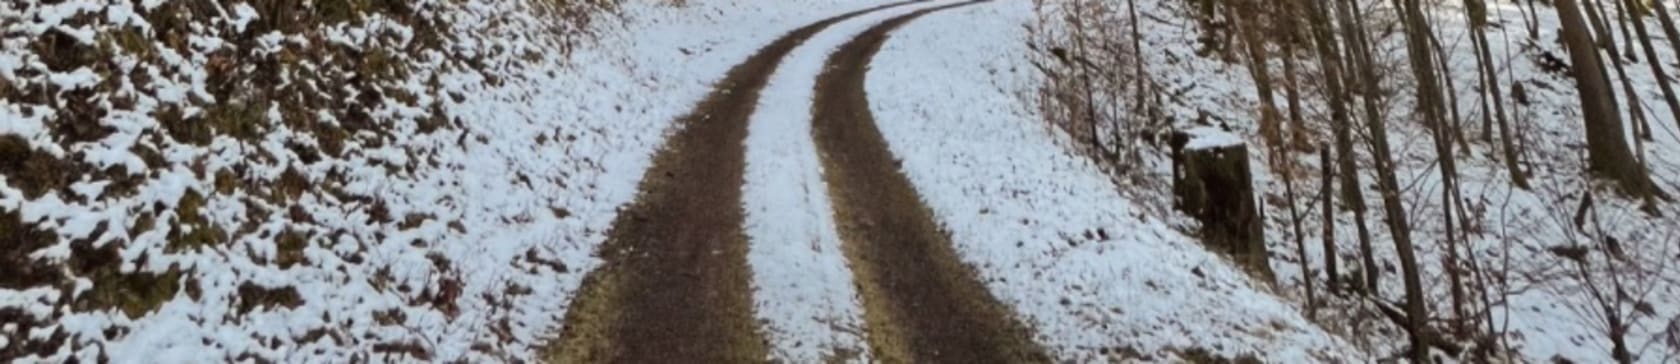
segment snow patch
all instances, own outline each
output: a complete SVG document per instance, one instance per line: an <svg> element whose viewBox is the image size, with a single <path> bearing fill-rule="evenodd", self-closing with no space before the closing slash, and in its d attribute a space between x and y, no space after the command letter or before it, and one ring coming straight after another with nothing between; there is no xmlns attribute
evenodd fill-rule
<svg viewBox="0 0 1680 364"><path fill-rule="evenodd" d="M1191 137L1184 147L1187 150L1199 150L1244 145L1243 139L1235 134L1229 132L1218 128L1204 126L1187 129L1183 131Z"/></svg>

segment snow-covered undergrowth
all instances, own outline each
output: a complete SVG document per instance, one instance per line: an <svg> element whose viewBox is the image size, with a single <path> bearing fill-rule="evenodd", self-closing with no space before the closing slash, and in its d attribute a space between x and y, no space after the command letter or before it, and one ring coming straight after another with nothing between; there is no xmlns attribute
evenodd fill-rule
<svg viewBox="0 0 1680 364"><path fill-rule="evenodd" d="M1556 13L1545 7L1539 11L1540 36L1531 49L1517 10L1507 4L1491 7L1490 15L1502 27L1489 29L1490 49L1504 77L1500 88L1509 92L1520 82L1527 99L1512 102L1514 128L1520 132L1523 167L1530 175L1531 191L1515 188L1502 164L1497 142L1481 141L1459 155L1462 191L1470 208L1472 239L1466 249L1495 270L1494 323L1522 356L1534 360L1561 358L1584 362L1611 362L1603 307L1590 290L1602 289L1615 313L1632 325L1627 336L1637 361L1655 363L1680 360L1680 327L1674 326L1680 315L1680 270L1674 263L1680 251L1680 204L1659 203L1657 216L1640 211L1642 203L1619 196L1612 187L1586 178L1585 134L1575 80L1564 73L1547 72L1542 65L1546 57L1568 58L1559 40ZM1402 185L1406 187L1407 206L1416 230L1421 262L1426 262L1425 282L1431 282L1434 312L1450 317L1451 303L1443 261L1447 260L1440 195L1443 187L1427 129L1408 111L1414 103L1409 96L1390 107L1395 145ZM1637 141L1627 125L1629 143L1642 143L1641 155L1659 187L1672 194L1680 191L1680 126L1663 103L1649 66L1642 61L1623 65L1653 129L1650 140ZM1479 90L1474 56L1460 8L1445 8L1436 12L1438 33L1447 51L1465 120L1479 125L1484 112L1475 96ZM1587 248L1586 269L1565 255L1553 254L1554 248ZM1591 191L1595 206L1579 228L1574 221L1584 194ZM1399 277L1390 275L1383 286L1385 297L1401 297ZM1671 48L1658 47L1662 62L1672 73L1676 55ZM1606 257L1626 254L1617 259L1615 271L1608 270ZM1628 96L1616 82L1617 99L1625 103ZM1479 140L1479 126L1464 131ZM1645 19L1652 33L1659 32L1653 19ZM1354 235L1341 235L1338 241L1356 242ZM1378 232L1376 242L1386 242L1387 231ZM1621 120L1634 121L1632 114L1624 114ZM1622 103L1621 113L1632 111ZM1599 241L1600 228L1607 241Z"/></svg>
<svg viewBox="0 0 1680 364"><path fill-rule="evenodd" d="M1087 160L1065 148L1067 136L1044 125L1039 105L1020 95L1034 93L1045 80L1033 69L1028 27L1034 20L1031 1L1002 1L930 15L896 32L875 60L867 84L872 110L882 131L910 179L950 233L962 258L974 267L988 287L1038 333L1037 340L1063 361L1180 361L1251 357L1271 362L1362 362L1364 354L1303 318L1296 306L1273 296L1240 271L1119 193L1106 175Z"/></svg>
<svg viewBox="0 0 1680 364"><path fill-rule="evenodd" d="M1517 9L1509 2L1489 2L1491 51L1506 106L1520 140L1522 167L1531 176L1532 190L1515 188L1503 166L1495 128L1492 141L1483 139L1483 115L1476 61L1460 1L1426 2L1447 61L1470 145L1457 158L1469 224L1468 243L1462 244L1455 264L1447 250L1441 195L1443 186L1433 142L1418 113L1403 36L1386 1L1364 1L1371 34L1375 34L1387 102L1381 106L1397 162L1397 173L1438 331L1448 332L1454 313L1447 268L1464 272L1468 288L1466 320L1479 331L1488 331L1479 313L1489 311L1496 340L1466 339L1459 343L1471 349L1509 346L1522 361L1612 362L1605 306L1630 325L1627 341L1637 362L1671 362L1680 357L1679 293L1674 258L1680 249L1680 205L1660 204L1660 216L1640 212L1640 205L1585 177L1585 137L1575 81L1566 74L1545 70L1568 58L1559 42L1556 12L1542 3L1539 9L1539 38L1530 40ZM1202 33L1185 2L1139 0L1145 72L1165 95L1163 118L1181 129L1202 122L1226 125L1247 138L1258 191L1262 197L1272 269L1278 274L1278 285L1296 301L1304 301L1303 278L1287 203L1295 203L1304 217L1301 230L1319 299L1324 300L1324 269L1318 156L1314 152L1276 156L1297 167L1294 202L1287 199L1281 172L1272 168L1255 120L1261 119L1256 88L1244 65L1198 55ZM1640 152L1658 185L1672 195L1680 190L1680 129L1667 108L1642 52L1638 62L1623 65L1653 130L1651 139L1640 142ZM1318 321L1375 355L1390 356L1407 343L1403 332L1358 299L1336 298ZM1404 299L1392 237L1383 222L1374 169L1364 139L1370 134L1362 124L1354 129L1370 229L1381 276L1379 298L1396 304ZM1313 144L1330 142L1329 112L1320 87L1316 56L1307 53L1301 58L1304 112ZM1351 212L1337 209L1335 240L1344 284L1358 285L1358 240ZM1672 73L1677 59L1654 19L1646 18L1662 62ZM1165 206L1170 190L1138 188L1126 193L1135 200ZM1142 160L1159 182L1172 175L1162 151ZM1585 191L1595 190L1596 215L1585 215L1584 230L1574 222ZM1285 106L1282 63L1274 58L1271 66L1280 107ZM1613 69L1610 76L1622 113L1629 113L1625 92ZM1126 22L1124 2L1108 2L1110 21ZM1090 47L1130 47L1129 39ZM1586 269L1569 255L1582 247ZM1046 31L1066 31L1070 24L1052 22ZM1625 32L1616 32L1618 54L1626 43ZM1472 276L1472 258L1484 274ZM1124 104L1127 94L1105 96ZM1600 228L1611 239L1595 241ZM1629 125L1629 144L1636 142ZM1512 95L1519 83L1522 96Z"/></svg>
<svg viewBox="0 0 1680 364"><path fill-rule="evenodd" d="M585 273L598 264L591 254L620 206L634 197L636 184L673 119L683 113L731 66L779 34L862 2L827 0L791 4L725 0L611 5L593 2L461 1L382 2L24 0L0 4L0 201L0 359L54 362L72 359L182 362L256 359L292 362L339 362L356 360L521 361L534 359Z"/></svg>

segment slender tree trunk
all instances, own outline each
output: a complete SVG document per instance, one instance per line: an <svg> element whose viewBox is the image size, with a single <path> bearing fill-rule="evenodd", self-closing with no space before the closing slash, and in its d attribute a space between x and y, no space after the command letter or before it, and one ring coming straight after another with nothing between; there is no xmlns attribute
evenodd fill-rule
<svg viewBox="0 0 1680 364"><path fill-rule="evenodd" d="M1320 198L1323 221L1323 256L1327 280L1327 291L1332 295L1340 296L1340 277L1338 269L1339 258L1336 246L1334 209L1332 205L1332 197L1335 191L1333 180L1334 172L1329 145L1324 144L1319 147L1321 156L1320 163L1322 172Z"/></svg>
<svg viewBox="0 0 1680 364"><path fill-rule="evenodd" d="M1351 126L1347 104L1348 98L1344 89L1342 66L1343 59L1338 48L1325 5L1329 1L1308 0L1303 10L1309 21L1310 34L1318 53L1323 75L1323 81L1331 111L1331 126L1338 148L1346 142L1345 149L1339 149L1337 153L1351 153L1351 147L1348 130ZM1328 287L1331 294L1340 294L1340 278L1334 233L1335 220L1332 202L1335 195L1334 182L1335 163L1331 159L1330 144L1320 146L1322 156L1321 165L1324 170L1322 195L1325 231L1324 237L1326 269L1329 280ZM1361 240L1368 238L1363 235L1363 222L1361 220ZM1344 169L1343 173L1357 173L1351 169ZM1352 165L1351 156L1347 156L1346 163ZM1356 180L1350 188L1359 188ZM1354 202L1344 198L1350 206ZM1376 267L1365 267L1370 270Z"/></svg>
<svg viewBox="0 0 1680 364"><path fill-rule="evenodd" d="M1635 155L1641 159L1640 165L1643 166L1643 150L1641 146L1642 141L1649 132L1650 127L1644 116L1644 109L1642 101L1625 69L1621 62L1611 61L1613 68L1622 86L1632 120L1630 124L1633 125L1635 137L1633 141L1635 145ZM1655 66L1655 62L1650 62Z"/></svg>
<svg viewBox="0 0 1680 364"><path fill-rule="evenodd" d="M1498 346L1505 337L1498 329L1494 320L1492 310L1494 306L1494 302L1490 293L1494 288L1488 276L1487 267L1481 260L1473 244L1467 243L1466 250L1467 262L1480 305L1477 315L1485 334L1498 339L1490 344L1496 349L1504 349ZM1479 362L1488 362L1488 356L1484 354ZM1488 350L1492 352L1499 352L1503 350Z"/></svg>
<svg viewBox="0 0 1680 364"><path fill-rule="evenodd" d="M1300 16L1296 6L1301 0L1283 0L1282 7L1274 8L1282 13L1278 19L1278 27L1283 27L1282 32L1284 36L1284 77L1285 87L1284 96L1287 100L1289 108L1289 146L1297 151L1310 151L1312 144L1307 141L1307 124L1302 117L1300 109L1300 84L1299 69L1295 63L1295 47L1300 41L1300 23L1295 22L1295 18Z"/></svg>
<svg viewBox="0 0 1680 364"><path fill-rule="evenodd" d="M1290 125L1290 133L1289 142L1292 149L1299 150L1310 150L1310 144L1303 118L1298 79L1298 68L1296 62L1295 36L1296 24L1292 21L1283 21L1287 33L1283 46L1283 58L1286 87L1285 91ZM1293 18L1294 13L1291 9L1283 18L1288 19Z"/></svg>
<svg viewBox="0 0 1680 364"><path fill-rule="evenodd" d="M1635 360L1626 339L1630 325L1624 318L1622 307L1626 303L1625 290L1619 278L1618 261L1623 258L1615 255L1607 248L1601 249L1611 285L1608 290L1599 286L1589 267L1590 259L1576 259L1579 275L1593 301L1599 304L1599 309L1603 317L1607 339L1612 342L1611 358L1620 364L1631 364ZM1583 202L1583 207L1590 210L1595 233L1587 239L1597 242L1605 240L1602 223L1597 213L1598 209L1591 201L1591 195L1589 191Z"/></svg>
<svg viewBox="0 0 1680 364"><path fill-rule="evenodd" d="M1669 81L1661 59L1659 58L1653 45L1649 33L1646 29L1643 18L1639 11L1636 9L1629 12L1631 21L1638 37L1640 45L1646 56L1647 62L1662 93L1673 120L1680 126L1680 100ZM1649 140L1651 135L1648 124L1639 136ZM1627 0L1629 8L1633 6L1633 0Z"/></svg>
<svg viewBox="0 0 1680 364"><path fill-rule="evenodd" d="M1595 175L1616 182L1624 193L1638 198L1662 194L1629 150L1624 135L1623 124L1601 61L1588 32L1587 25L1575 0L1555 0L1560 20L1562 37L1572 61L1572 71L1582 103L1583 117L1588 141L1589 171Z"/></svg>
<svg viewBox="0 0 1680 364"><path fill-rule="evenodd" d="M1466 7L1485 10L1478 12L1467 12L1471 26L1472 41L1478 54L1478 67L1485 96L1484 100L1491 99L1495 118L1498 125L1501 141L1501 149L1506 169L1514 185L1525 190L1530 188L1526 175L1519 167L1505 108L1497 72L1493 66L1494 61L1490 50L1491 46L1486 34L1487 16L1482 0L1465 0ZM1480 4L1473 7L1469 4Z"/></svg>
<svg viewBox="0 0 1680 364"><path fill-rule="evenodd" d="M1672 17L1664 4L1664 0L1656 0L1650 2L1652 9L1655 14L1668 41L1676 54L1680 54L1680 30L1677 30Z"/></svg>
<svg viewBox="0 0 1680 364"><path fill-rule="evenodd" d="M1345 34L1344 39L1348 44L1350 63L1356 65L1357 75L1350 71L1347 77L1348 85L1355 85L1362 90L1365 119L1370 123L1381 123L1383 117L1379 107L1381 103L1380 80L1375 73L1371 59L1369 42L1364 31L1364 21L1355 0L1341 0L1336 2L1339 21ZM1343 200L1355 214L1356 229L1360 239L1361 257L1367 291L1374 295L1380 293L1380 279L1382 270L1375 261L1369 229L1366 223L1367 207L1362 192L1362 186L1354 157L1350 123L1334 130L1338 151L1338 164L1342 172Z"/></svg>
<svg viewBox="0 0 1680 364"><path fill-rule="evenodd" d="M1136 102L1140 105L1147 105L1152 115L1154 110L1152 104L1148 102L1147 96L1154 93L1148 81L1149 77L1145 69L1144 55L1142 51L1141 42L1142 37L1139 26L1140 19L1136 7L1136 0L1128 0L1128 10L1130 23L1131 45L1133 55L1135 87L1138 92Z"/></svg>
<svg viewBox="0 0 1680 364"><path fill-rule="evenodd" d="M1539 40L1539 22L1536 5L1534 4L1535 0L1527 0L1527 6L1522 6L1523 0L1514 0L1518 5L1519 10L1522 14L1527 32L1528 39L1534 41Z"/></svg>
<svg viewBox="0 0 1680 364"><path fill-rule="evenodd" d="M1304 286L1307 309L1307 317L1313 320L1316 316L1317 302L1313 283L1314 277L1310 268L1309 259L1304 240L1304 233L1301 222L1301 215L1298 207L1294 182L1295 169L1292 159L1288 158L1287 145L1275 145L1271 148L1275 167L1281 172L1285 186L1286 198L1294 235L1294 240L1301 263L1300 267L1302 280Z"/></svg>
<svg viewBox="0 0 1680 364"><path fill-rule="evenodd" d="M1294 182L1297 172L1297 166L1290 154L1290 149L1302 146L1306 141L1306 132L1302 115L1300 95L1298 85L1295 48L1297 27L1292 20L1295 15L1293 0L1282 1L1281 14L1279 20L1284 36L1282 43L1285 78L1285 89L1290 127L1290 136L1286 145L1275 145L1272 158L1277 161L1276 166L1282 173L1284 180L1297 253L1301 260L1301 274L1306 294L1308 319L1316 318L1317 302L1313 282L1315 278L1310 267L1301 220L1301 216Z"/></svg>
<svg viewBox="0 0 1680 364"><path fill-rule="evenodd" d="M1585 10L1590 27L1592 31L1594 41L1597 47L1606 51L1612 56L1613 60L1619 62L1616 56L1614 46L1614 36L1607 23L1599 10L1600 8L1595 0L1584 0L1585 2L1581 7Z"/></svg>
<svg viewBox="0 0 1680 364"><path fill-rule="evenodd" d="M1265 42L1260 36L1259 24L1247 18L1259 13L1259 7L1250 0L1241 0L1241 9L1227 6L1227 15L1242 41L1248 60L1247 64L1251 77L1254 81L1260 105L1260 123L1259 128L1263 138L1268 145L1279 145L1284 142L1281 127L1283 117L1275 102L1275 93L1269 68L1269 51ZM1250 14L1246 16L1238 14Z"/></svg>
<svg viewBox="0 0 1680 364"><path fill-rule="evenodd" d="M1486 5L1483 0L1463 0L1464 12L1468 27L1471 31L1471 42L1477 64L1478 81L1480 86L1478 99L1480 106L1480 117L1482 124L1480 139L1485 142L1491 142L1493 132L1492 103L1497 103L1498 93L1491 91L1490 84L1498 81L1490 82L1487 65L1492 61L1483 55L1486 48L1485 39L1485 27L1487 23L1487 14Z"/></svg>
<svg viewBox="0 0 1680 364"><path fill-rule="evenodd" d="M1443 185L1441 196L1442 219L1445 230L1444 237L1448 254L1443 263L1447 277L1452 300L1453 318L1450 322L1455 337L1466 338L1469 333L1464 324L1468 313L1458 251L1460 233L1468 226L1467 218L1458 207L1459 196L1458 175L1456 165L1456 153L1453 148L1455 140L1460 148L1469 149L1462 132L1462 116L1458 108L1457 94L1451 71L1449 55L1426 21L1421 30L1428 35L1430 45L1434 51L1432 67L1439 66L1440 78L1445 85L1444 90L1447 97L1445 104L1450 111L1451 123L1440 122L1433 125ZM1441 92L1434 92L1438 105ZM1448 115L1441 115L1436 118L1444 118ZM1438 114L1441 107L1436 105Z"/></svg>
<svg viewBox="0 0 1680 364"><path fill-rule="evenodd" d="M1080 75L1084 97L1084 119L1087 124L1089 133L1087 142L1100 161L1107 162L1109 154L1106 147L1102 144L1099 129L1099 116L1096 110L1095 87L1091 73L1093 69L1081 62L1073 61L1074 66L1080 69ZM1089 55L1085 40L1087 34L1082 19L1087 18L1080 13L1072 17L1076 32L1074 36L1076 51L1081 56Z"/></svg>
<svg viewBox="0 0 1680 364"><path fill-rule="evenodd" d="M1446 101L1443 103L1449 113L1443 114L1443 118L1450 115L1450 124L1447 134L1458 144L1460 149L1469 150L1468 140L1464 137L1462 117L1459 107L1456 84L1452 76L1449 55L1432 30L1429 30L1429 38L1431 46L1434 50L1432 60L1434 65L1439 67L1439 78L1444 86L1437 94L1445 93Z"/></svg>
<svg viewBox="0 0 1680 364"><path fill-rule="evenodd" d="M1412 345L1411 357L1414 363L1428 363L1428 324L1430 320L1419 265L1415 255L1415 249L1395 173L1395 165L1389 151L1386 131L1381 122L1371 122L1373 148L1378 160L1379 185L1383 195L1386 217L1390 226L1402 271L1407 299L1406 308ZM1430 46L1431 32L1419 0L1395 0L1395 8L1403 11L1402 20L1414 77L1418 83L1418 99L1427 125L1436 130L1437 152L1445 166L1452 160L1451 143L1446 140L1442 100Z"/></svg>
<svg viewBox="0 0 1680 364"><path fill-rule="evenodd" d="M1625 7L1626 1L1620 0L1608 0L1614 5L1613 8L1616 12L1618 16L1611 18L1616 22L1624 40L1623 45L1623 57L1633 64L1639 62L1634 43L1634 35L1629 28L1629 24L1632 18ZM1625 18L1630 21L1623 21Z"/></svg>

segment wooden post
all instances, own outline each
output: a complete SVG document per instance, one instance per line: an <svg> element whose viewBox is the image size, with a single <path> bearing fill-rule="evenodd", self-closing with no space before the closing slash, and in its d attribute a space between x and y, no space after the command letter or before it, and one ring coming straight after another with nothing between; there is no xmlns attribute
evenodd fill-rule
<svg viewBox="0 0 1680 364"><path fill-rule="evenodd" d="M1335 173L1329 144L1320 145L1321 155L1322 182L1321 193L1321 205L1323 216L1323 253L1328 282L1328 291L1334 295L1340 295L1339 277L1339 258L1336 247L1334 209L1332 205Z"/></svg>

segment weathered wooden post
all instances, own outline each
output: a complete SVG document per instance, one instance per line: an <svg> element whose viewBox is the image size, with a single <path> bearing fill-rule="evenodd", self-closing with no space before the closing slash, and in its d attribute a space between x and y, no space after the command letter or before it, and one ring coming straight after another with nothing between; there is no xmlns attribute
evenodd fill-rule
<svg viewBox="0 0 1680 364"><path fill-rule="evenodd" d="M1175 207L1202 222L1201 237L1205 246L1231 255L1235 261L1256 276L1269 282L1274 278L1269 266L1262 222L1253 188L1246 147L1241 138L1217 128L1199 127L1191 129L1172 131L1171 141L1174 176Z"/></svg>

